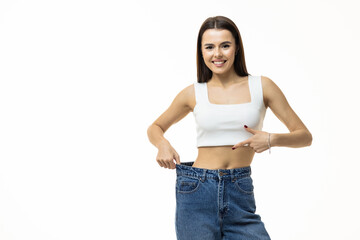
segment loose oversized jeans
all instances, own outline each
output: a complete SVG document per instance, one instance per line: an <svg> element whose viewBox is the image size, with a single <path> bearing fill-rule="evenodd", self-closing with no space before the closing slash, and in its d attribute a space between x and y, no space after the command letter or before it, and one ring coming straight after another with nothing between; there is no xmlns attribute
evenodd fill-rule
<svg viewBox="0 0 360 240"><path fill-rule="evenodd" d="M251 174L251 166L233 169L220 169L214 170L192 167L194 162L185 162L176 165L176 217L175 221L176 225L176 234L178 240L268 240L270 238L259 215L254 213L256 209Z"/></svg>

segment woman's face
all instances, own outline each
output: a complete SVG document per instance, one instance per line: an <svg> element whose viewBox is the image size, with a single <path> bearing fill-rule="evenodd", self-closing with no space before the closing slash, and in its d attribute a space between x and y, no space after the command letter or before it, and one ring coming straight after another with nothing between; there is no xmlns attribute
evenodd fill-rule
<svg viewBox="0 0 360 240"><path fill-rule="evenodd" d="M231 32L225 29L207 29L203 34L202 38L201 49L204 61L207 67L215 74L223 74L229 72L230 70L234 70L233 64L234 62L236 50L236 45L235 40Z"/></svg>

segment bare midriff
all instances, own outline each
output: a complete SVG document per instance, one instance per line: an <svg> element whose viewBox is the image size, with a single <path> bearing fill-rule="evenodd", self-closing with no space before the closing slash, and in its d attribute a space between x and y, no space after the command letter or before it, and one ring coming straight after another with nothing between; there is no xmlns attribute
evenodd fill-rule
<svg viewBox="0 0 360 240"><path fill-rule="evenodd" d="M250 166L254 156L255 152L252 147L244 146L232 150L232 146L213 146L211 147L198 147L198 155L193 165L192 166L197 168L216 169L231 169L245 167Z"/></svg>

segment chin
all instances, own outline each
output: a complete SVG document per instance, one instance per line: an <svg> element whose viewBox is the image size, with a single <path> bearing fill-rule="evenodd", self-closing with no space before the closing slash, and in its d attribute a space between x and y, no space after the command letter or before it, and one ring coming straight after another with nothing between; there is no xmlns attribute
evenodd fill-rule
<svg viewBox="0 0 360 240"><path fill-rule="evenodd" d="M214 74L218 74L218 75L227 73L228 71L229 70L220 71L216 70L211 72Z"/></svg>

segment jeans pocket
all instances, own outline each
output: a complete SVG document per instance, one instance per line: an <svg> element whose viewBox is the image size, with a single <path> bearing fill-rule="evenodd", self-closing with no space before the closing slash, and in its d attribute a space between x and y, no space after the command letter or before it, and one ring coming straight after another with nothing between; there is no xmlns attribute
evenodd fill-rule
<svg viewBox="0 0 360 240"><path fill-rule="evenodd" d="M240 178L235 181L235 184L238 190L243 193L248 194L253 194L254 192L253 182L251 177L249 176L247 177Z"/></svg>
<svg viewBox="0 0 360 240"><path fill-rule="evenodd" d="M196 191L199 187L200 183L200 180L199 179L185 176L177 176L176 183L176 189L178 193L192 193Z"/></svg>

